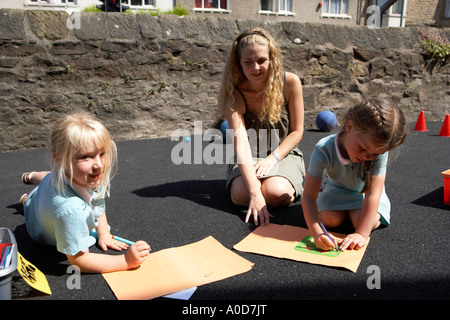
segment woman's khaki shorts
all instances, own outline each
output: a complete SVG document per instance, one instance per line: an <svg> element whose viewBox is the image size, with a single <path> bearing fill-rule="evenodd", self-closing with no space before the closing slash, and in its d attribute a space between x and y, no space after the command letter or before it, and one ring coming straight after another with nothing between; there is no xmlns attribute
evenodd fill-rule
<svg viewBox="0 0 450 320"><path fill-rule="evenodd" d="M290 153L277 164L273 167L269 173L260 179L268 178L275 176L280 176L285 178L291 183L294 188L295 192L295 197L296 201L300 199L303 191L303 184L305 177L305 167L302 152L298 148L294 148ZM227 170L227 180L226 187L228 192L230 191L231 181L235 178L241 175L240 171L237 164L229 164ZM253 158L254 162L258 161L258 158Z"/></svg>

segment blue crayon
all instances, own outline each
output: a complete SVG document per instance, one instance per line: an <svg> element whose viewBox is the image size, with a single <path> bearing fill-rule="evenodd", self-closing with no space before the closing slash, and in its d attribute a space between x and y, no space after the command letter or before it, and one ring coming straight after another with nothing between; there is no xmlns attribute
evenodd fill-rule
<svg viewBox="0 0 450 320"><path fill-rule="evenodd" d="M133 242L117 236L113 236L113 239L123 242L129 245L133 245L135 243Z"/></svg>

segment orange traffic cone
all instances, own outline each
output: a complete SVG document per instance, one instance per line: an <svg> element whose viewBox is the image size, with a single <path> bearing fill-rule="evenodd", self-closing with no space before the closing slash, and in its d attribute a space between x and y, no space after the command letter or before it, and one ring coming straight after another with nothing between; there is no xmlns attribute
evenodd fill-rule
<svg viewBox="0 0 450 320"><path fill-rule="evenodd" d="M448 114L447 114L444 120L442 128L441 128L439 136L448 137L450 137L450 115Z"/></svg>
<svg viewBox="0 0 450 320"><path fill-rule="evenodd" d="M426 127L426 125L424 111L420 111L420 114L416 123L414 130L417 131L428 131Z"/></svg>

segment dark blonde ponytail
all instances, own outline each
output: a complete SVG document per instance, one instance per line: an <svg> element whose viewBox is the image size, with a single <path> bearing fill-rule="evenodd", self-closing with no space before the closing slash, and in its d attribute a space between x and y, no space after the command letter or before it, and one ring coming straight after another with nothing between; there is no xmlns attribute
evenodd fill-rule
<svg viewBox="0 0 450 320"><path fill-rule="evenodd" d="M377 98L370 98L350 108L344 116L343 121L344 124L351 120L357 132L369 134L373 139L374 143L386 152L395 148L403 144L406 138L407 130L407 125L402 110L394 103L388 100ZM372 161L364 161L365 175L365 184L361 192L365 193L368 189L370 185L370 178L369 171Z"/></svg>

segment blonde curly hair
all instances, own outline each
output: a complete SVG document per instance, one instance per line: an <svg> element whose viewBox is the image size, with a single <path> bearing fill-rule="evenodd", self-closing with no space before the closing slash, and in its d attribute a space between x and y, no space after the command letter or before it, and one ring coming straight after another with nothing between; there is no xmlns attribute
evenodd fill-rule
<svg viewBox="0 0 450 320"><path fill-rule="evenodd" d="M245 47L251 44L257 44L267 46L269 50L269 66L265 89L262 93L265 94L262 109L259 115L260 120L267 121L272 124L280 120L281 109L284 103L285 98L283 92L283 70L281 58L281 50L273 37L265 30L261 28L255 28L242 32L233 42L230 54L227 61L220 93L219 98L219 108L220 116L224 116L228 108L233 105L234 101L233 94L236 86L246 79L240 63L240 54Z"/></svg>

